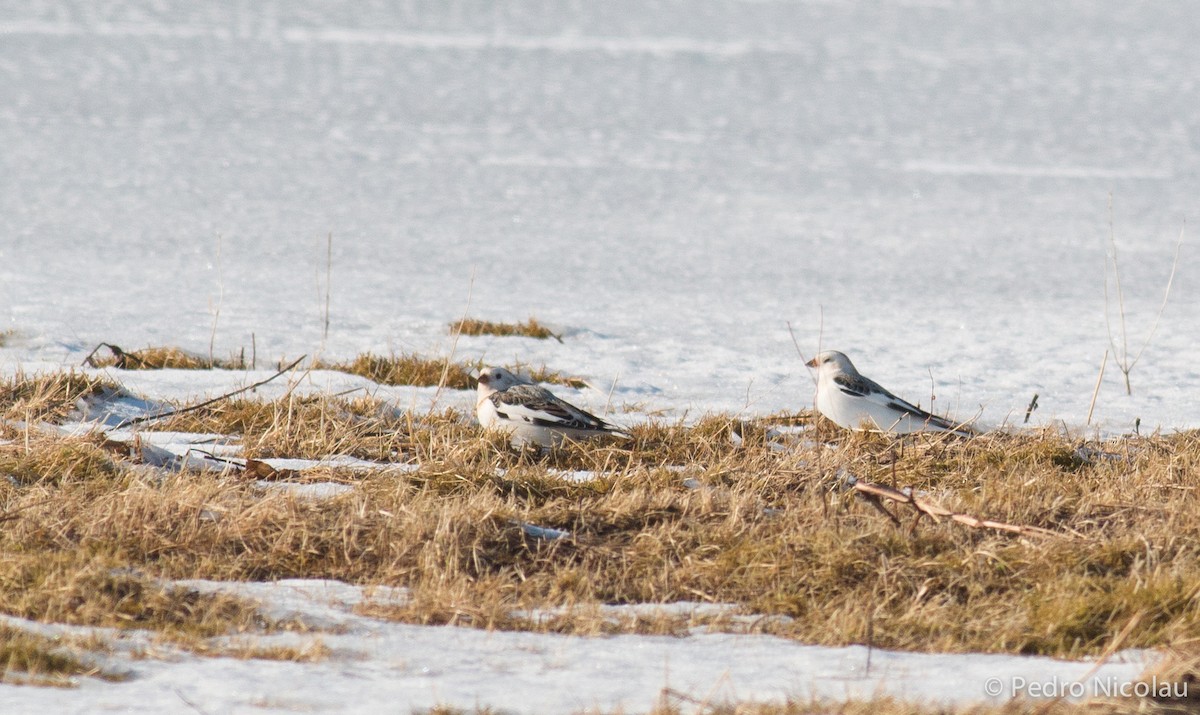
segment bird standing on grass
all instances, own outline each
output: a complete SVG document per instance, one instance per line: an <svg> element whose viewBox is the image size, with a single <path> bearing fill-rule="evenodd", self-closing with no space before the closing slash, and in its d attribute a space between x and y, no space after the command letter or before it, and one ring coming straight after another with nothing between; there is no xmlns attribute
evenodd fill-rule
<svg viewBox="0 0 1200 715"><path fill-rule="evenodd" d="M483 369L478 377L476 413L479 422L485 429L511 432L513 443L519 446L532 445L547 447L558 445L565 439L580 441L605 436L630 437L617 427L560 399L544 388L534 385L503 368L491 367Z"/></svg>
<svg viewBox="0 0 1200 715"><path fill-rule="evenodd" d="M919 432L949 432L962 436L971 436L975 433L964 425L957 424L928 412L896 396L875 382L861 375L845 354L837 351L824 351L805 364L817 369L816 408L820 413L841 427L853 430L873 430L903 434Z"/></svg>

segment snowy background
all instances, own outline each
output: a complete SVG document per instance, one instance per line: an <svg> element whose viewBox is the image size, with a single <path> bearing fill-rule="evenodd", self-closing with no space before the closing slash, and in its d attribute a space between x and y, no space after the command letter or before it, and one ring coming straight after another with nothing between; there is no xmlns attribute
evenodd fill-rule
<svg viewBox="0 0 1200 715"><path fill-rule="evenodd" d="M933 374L940 410L999 424L1041 393L1036 420L1082 425L1105 348L1104 275L1110 193L1125 285L1129 328L1136 350L1157 312L1179 232L1200 206L1200 9L1186 2L1142 4L963 2L614 2L196 3L5 2L0 11L0 328L19 331L0 352L2 365L74 364L101 339L131 348L172 344L207 354L217 306L215 355L251 349L273 360L321 350L327 236L333 234L331 330L323 355L337 359L365 351L447 353L448 323L464 313L495 320L542 319L568 331L566 342L465 338L459 354L499 362L521 360L619 385L624 399L678 412L796 410L811 403L812 386L787 333L790 320L805 351L834 346L891 389L927 406ZM1200 426L1200 413L1182 398L1200 390L1200 369L1192 357L1200 311L1200 256L1186 236L1178 277L1158 334L1134 373L1130 400L1111 361L1096 418L1109 429Z"/></svg>
<svg viewBox="0 0 1200 715"><path fill-rule="evenodd" d="M1034 391L1042 397L1032 423L1083 426L1106 339L1104 289L1111 194L1133 352L1155 319L1179 234L1200 207L1200 7L1185 1L1156 3L725 0L567 2L434 0L401 2L0 0L0 299L0 372L74 366L101 340L131 349L167 344L223 358L256 344L260 364L305 353L340 360L363 352L448 354L448 324L463 314L505 322L535 317L564 330L564 342L463 337L458 356L541 365L617 387L613 400L676 416L722 411L766 413L810 406L813 387L787 332L790 321L803 349L841 348L871 377L926 407L934 381L939 411L992 425L1018 421ZM1093 422L1113 431L1200 427L1200 368L1194 358L1200 314L1200 253L1188 227L1171 300L1127 396L1111 360ZM262 378L262 372L118 377L146 397L183 400ZM323 340L327 239L332 234L331 330ZM653 688L609 703L644 708L658 691ZM608 397L602 388L571 398L595 408Z"/></svg>

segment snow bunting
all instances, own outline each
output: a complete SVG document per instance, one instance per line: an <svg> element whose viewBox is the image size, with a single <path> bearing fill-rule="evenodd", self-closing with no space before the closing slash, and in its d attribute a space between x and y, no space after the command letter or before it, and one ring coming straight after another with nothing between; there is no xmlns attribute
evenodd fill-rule
<svg viewBox="0 0 1200 715"><path fill-rule="evenodd" d="M626 438L630 436L613 425L560 399L544 388L534 385L503 368L490 367L482 369L478 379L476 414L479 422L484 428L511 432L513 443L519 446L536 445L547 447L559 444L565 439L582 440L607 435Z"/></svg>
<svg viewBox="0 0 1200 715"><path fill-rule="evenodd" d="M824 351L805 364L818 370L815 405L820 413L841 427L854 430L876 430L901 434L920 432L950 432L968 437L974 433L968 428L927 412L893 394L875 382L861 375L845 354L835 351Z"/></svg>

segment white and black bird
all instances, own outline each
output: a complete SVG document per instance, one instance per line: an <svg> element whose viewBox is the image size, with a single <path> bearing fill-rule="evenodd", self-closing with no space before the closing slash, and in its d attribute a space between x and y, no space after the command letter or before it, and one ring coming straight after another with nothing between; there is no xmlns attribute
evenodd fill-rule
<svg viewBox="0 0 1200 715"><path fill-rule="evenodd" d="M861 375L845 354L837 351L824 351L805 364L817 369L816 408L821 414L843 428L854 430L880 431L901 434L920 432L949 432L969 437L975 433L967 427L932 414L896 396L872 380Z"/></svg>
<svg viewBox="0 0 1200 715"><path fill-rule="evenodd" d="M603 436L630 437L619 428L558 398L548 390L527 381L500 367L489 367L481 370L478 379L476 414L480 425L486 429L511 432L513 443L519 446L532 445L547 447L559 444L565 439L580 441Z"/></svg>

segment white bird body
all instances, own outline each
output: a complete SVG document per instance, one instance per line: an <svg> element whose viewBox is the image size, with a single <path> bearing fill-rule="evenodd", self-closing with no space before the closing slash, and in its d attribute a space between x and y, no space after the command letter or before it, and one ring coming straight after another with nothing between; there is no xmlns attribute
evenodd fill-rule
<svg viewBox="0 0 1200 715"><path fill-rule="evenodd" d="M565 439L580 441L608 435L628 438L628 435L615 426L562 400L546 389L532 384L503 368L491 367L482 370L478 378L476 417L485 430L501 430L511 433L513 443L519 446L532 445L547 447L558 445Z"/></svg>
<svg viewBox="0 0 1200 715"><path fill-rule="evenodd" d="M823 415L845 429L876 431L904 434L919 432L950 432L963 436L970 436L974 433L969 428L932 414L896 396L875 382L860 374L845 354L834 350L821 353L806 364L817 369L817 379L815 407Z"/></svg>

